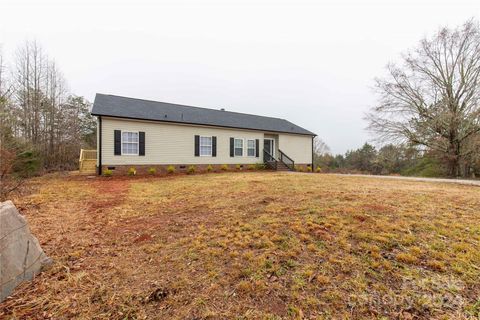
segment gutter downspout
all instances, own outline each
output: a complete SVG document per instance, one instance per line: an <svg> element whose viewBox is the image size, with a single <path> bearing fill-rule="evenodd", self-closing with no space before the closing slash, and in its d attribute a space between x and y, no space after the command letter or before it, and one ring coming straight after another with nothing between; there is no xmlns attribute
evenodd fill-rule
<svg viewBox="0 0 480 320"><path fill-rule="evenodd" d="M99 123L98 130L99 139L98 152L98 175L101 175L102 173L102 120L101 116L98 116Z"/></svg>
<svg viewBox="0 0 480 320"><path fill-rule="evenodd" d="M314 166L314 140L315 136L312 136L312 161L311 163L312 173L315 172L314 169L315 171Z"/></svg>

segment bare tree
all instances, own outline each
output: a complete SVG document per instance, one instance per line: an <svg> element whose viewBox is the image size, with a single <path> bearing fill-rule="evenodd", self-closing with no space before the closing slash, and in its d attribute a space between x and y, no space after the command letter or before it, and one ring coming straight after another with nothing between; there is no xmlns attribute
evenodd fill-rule
<svg viewBox="0 0 480 320"><path fill-rule="evenodd" d="M474 136L480 133L480 29L478 23L470 21L456 29L443 28L432 38L422 40L417 48L403 56L403 62L400 66L391 63L387 68L390 75L386 78L376 80L376 88L379 95L379 102L367 115L370 130L374 132L381 141L407 142L412 145L422 146L428 149L441 153L448 164L450 176L462 174L461 164L475 152Z"/></svg>
<svg viewBox="0 0 480 320"><path fill-rule="evenodd" d="M5 86L5 68L2 51L0 45L0 98L3 98L6 93Z"/></svg>
<svg viewBox="0 0 480 320"><path fill-rule="evenodd" d="M323 167L323 162L325 162L321 160L325 158L329 158L333 157L330 154L330 149L326 143L317 136L314 138L313 145L313 160L314 166L318 166L322 165Z"/></svg>
<svg viewBox="0 0 480 320"><path fill-rule="evenodd" d="M3 58L2 52L0 50L0 201L4 201L9 193L13 191L19 187L21 183L21 179L12 178L12 172L16 155L16 151L10 143L9 143L13 133L11 129L13 124L13 119L10 107L10 102L11 88L7 81L5 74L6 69Z"/></svg>
<svg viewBox="0 0 480 320"><path fill-rule="evenodd" d="M0 148L1 148L3 144L5 139L6 129L6 122L7 112L6 108L7 100L7 92L5 88L5 69L2 52L0 47Z"/></svg>
<svg viewBox="0 0 480 320"><path fill-rule="evenodd" d="M11 93L11 88L7 81L7 79L5 75L6 71L6 67L4 63L2 52L0 46L0 147L4 142L5 138L8 128L9 130L10 113L8 109L9 105L9 100Z"/></svg>
<svg viewBox="0 0 480 320"><path fill-rule="evenodd" d="M42 49L36 41L28 41L16 50L14 73L16 99L19 107L22 112L22 120L21 125L24 136L34 144L38 143L40 132L41 115L42 86L45 75L45 58Z"/></svg>
<svg viewBox="0 0 480 320"><path fill-rule="evenodd" d="M8 139L15 135L15 126L17 118L15 112L12 102L11 98L13 93L13 87L6 75L7 68L6 67L1 50L0 51L0 147L4 147Z"/></svg>
<svg viewBox="0 0 480 320"><path fill-rule="evenodd" d="M313 148L314 154L319 156L323 155L328 154L331 152L329 146L321 139L317 136L314 139L314 144Z"/></svg>
<svg viewBox="0 0 480 320"><path fill-rule="evenodd" d="M64 134L68 134L66 128L62 122L63 117L62 116L63 110L68 98L68 93L66 83L62 74L57 67L54 61L47 61L46 68L45 87L43 91L42 110L44 116L43 137L43 149L45 153L45 165L49 167L58 165L58 161L57 157L62 140Z"/></svg>

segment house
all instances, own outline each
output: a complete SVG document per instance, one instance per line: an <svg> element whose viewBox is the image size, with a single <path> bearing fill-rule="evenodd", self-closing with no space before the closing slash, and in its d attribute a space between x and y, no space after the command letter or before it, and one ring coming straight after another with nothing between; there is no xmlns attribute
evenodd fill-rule
<svg viewBox="0 0 480 320"><path fill-rule="evenodd" d="M164 171L167 166L172 165L181 171L191 164L201 169L209 165L216 166L224 165L245 167L250 164L264 163L273 170L291 170L296 166L306 167L312 165L314 133L283 119L226 111L222 109L218 110L102 94L96 94L91 114L98 117L97 148L97 168L99 175L107 168L116 173L125 173L131 166L140 172L145 172L152 167Z"/></svg>

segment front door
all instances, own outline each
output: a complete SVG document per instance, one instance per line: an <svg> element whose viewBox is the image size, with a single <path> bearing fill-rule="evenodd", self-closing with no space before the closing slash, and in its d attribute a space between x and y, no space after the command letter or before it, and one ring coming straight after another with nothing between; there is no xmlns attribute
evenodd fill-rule
<svg viewBox="0 0 480 320"><path fill-rule="evenodd" d="M274 144L274 140L272 139L264 139L264 150L265 150L273 157L275 157L274 150L275 152Z"/></svg>

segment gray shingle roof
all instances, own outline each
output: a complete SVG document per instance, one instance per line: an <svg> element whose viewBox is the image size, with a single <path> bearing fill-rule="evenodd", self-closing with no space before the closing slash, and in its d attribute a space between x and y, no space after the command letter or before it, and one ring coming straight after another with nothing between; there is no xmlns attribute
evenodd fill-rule
<svg viewBox="0 0 480 320"><path fill-rule="evenodd" d="M107 116L136 119L160 121L191 124L208 125L215 126L248 129L267 131L309 135L315 135L315 134L286 120L277 118L211 109L138 99L97 93L92 110L92 115L101 116Z"/></svg>

